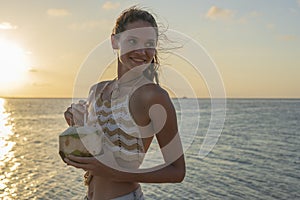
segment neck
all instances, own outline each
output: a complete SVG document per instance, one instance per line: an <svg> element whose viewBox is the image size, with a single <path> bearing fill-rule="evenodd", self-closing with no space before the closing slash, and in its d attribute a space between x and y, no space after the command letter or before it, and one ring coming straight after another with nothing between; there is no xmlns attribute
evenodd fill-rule
<svg viewBox="0 0 300 200"><path fill-rule="evenodd" d="M132 69L129 69L125 66L118 60L118 80L121 84L129 81L134 80L142 76L143 75L143 71L141 67L136 67Z"/></svg>

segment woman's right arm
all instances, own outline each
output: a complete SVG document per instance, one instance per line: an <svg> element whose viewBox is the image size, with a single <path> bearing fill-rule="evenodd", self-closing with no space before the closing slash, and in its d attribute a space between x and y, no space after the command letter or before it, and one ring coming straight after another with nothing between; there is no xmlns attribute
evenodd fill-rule
<svg viewBox="0 0 300 200"><path fill-rule="evenodd" d="M91 99L95 98L100 90L102 90L103 87L107 81L104 81L93 85L90 89L88 95L89 93L89 96L86 101L82 100L81 100L77 103L73 103L68 107L64 113L64 116L66 121L69 126L83 126L84 124L84 115L87 111L86 109L89 105L90 99Z"/></svg>

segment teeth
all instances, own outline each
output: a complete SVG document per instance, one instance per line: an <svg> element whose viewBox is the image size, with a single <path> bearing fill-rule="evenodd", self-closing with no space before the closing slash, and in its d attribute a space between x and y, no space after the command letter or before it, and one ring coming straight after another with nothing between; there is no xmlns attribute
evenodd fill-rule
<svg viewBox="0 0 300 200"><path fill-rule="evenodd" d="M130 58L133 60L137 62L144 62L146 60L142 59L136 58Z"/></svg>

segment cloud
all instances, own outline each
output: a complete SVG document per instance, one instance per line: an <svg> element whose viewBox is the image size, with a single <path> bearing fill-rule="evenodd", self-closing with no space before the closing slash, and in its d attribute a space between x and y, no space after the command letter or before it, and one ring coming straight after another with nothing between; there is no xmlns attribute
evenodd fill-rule
<svg viewBox="0 0 300 200"><path fill-rule="evenodd" d="M100 20L102 21L88 21L80 23L74 23L69 25L68 28L72 29L73 30L89 30L94 29L100 27L105 27L109 26L109 22L105 20Z"/></svg>
<svg viewBox="0 0 300 200"><path fill-rule="evenodd" d="M299 7L300 5L300 0L297 0Z"/></svg>
<svg viewBox="0 0 300 200"><path fill-rule="evenodd" d="M212 6L208 11L206 15L206 18L213 20L228 20L233 18L234 16L234 12L231 10L227 9L223 9L216 6Z"/></svg>
<svg viewBox="0 0 300 200"><path fill-rule="evenodd" d="M35 68L31 67L27 70L30 71L28 72L35 73L39 71Z"/></svg>
<svg viewBox="0 0 300 200"><path fill-rule="evenodd" d="M274 29L275 29L276 26L274 25L276 24L270 23L266 25L267 28L271 30Z"/></svg>
<svg viewBox="0 0 300 200"><path fill-rule="evenodd" d="M13 25L8 22L4 22L0 23L0 30L10 30L17 29L17 26Z"/></svg>
<svg viewBox="0 0 300 200"><path fill-rule="evenodd" d="M278 40L285 41L293 41L297 39L298 38L294 35L281 35L277 37Z"/></svg>
<svg viewBox="0 0 300 200"><path fill-rule="evenodd" d="M257 18L262 16L262 14L261 13L256 11L252 11L252 12L246 14L239 19L236 20L237 22L241 24L245 24L252 20L256 20Z"/></svg>
<svg viewBox="0 0 300 200"><path fill-rule="evenodd" d="M251 11L253 12L250 12L249 16L251 17L255 17L253 18L258 17L262 16L262 14L261 13L256 11Z"/></svg>
<svg viewBox="0 0 300 200"><path fill-rule="evenodd" d="M68 10L64 9L49 9L48 8L47 13L49 16L58 17L62 17L71 15L71 14Z"/></svg>
<svg viewBox="0 0 300 200"><path fill-rule="evenodd" d="M111 10L116 9L120 7L120 3L118 2L114 3L110 1L106 1L108 2L105 2L102 6L103 9L107 10Z"/></svg>

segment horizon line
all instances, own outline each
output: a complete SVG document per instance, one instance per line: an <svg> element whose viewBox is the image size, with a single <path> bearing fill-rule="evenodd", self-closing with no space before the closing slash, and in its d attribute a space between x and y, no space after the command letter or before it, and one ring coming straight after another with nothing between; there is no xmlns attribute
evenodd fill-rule
<svg viewBox="0 0 300 200"><path fill-rule="evenodd" d="M229 97L221 98L215 97L217 98L205 97L189 97L183 96L181 97L169 97L172 99L296 99L294 100L300 99L300 97ZM86 99L86 97L29 97L23 96L23 97L5 96L0 96L0 100L1 98L4 99Z"/></svg>

